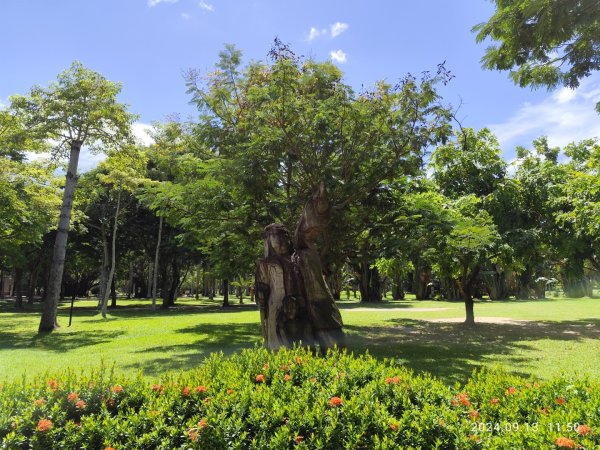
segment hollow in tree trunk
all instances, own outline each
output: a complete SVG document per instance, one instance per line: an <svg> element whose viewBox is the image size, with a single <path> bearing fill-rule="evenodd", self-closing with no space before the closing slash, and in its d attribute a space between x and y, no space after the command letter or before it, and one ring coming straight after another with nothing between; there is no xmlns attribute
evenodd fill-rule
<svg viewBox="0 0 600 450"><path fill-rule="evenodd" d="M54 247L47 294L38 331L41 332L50 332L59 327L57 320L57 312L63 275L69 229L74 195L77 182L77 168L82 142L74 140L71 144L69 162L68 166L58 227Z"/></svg>

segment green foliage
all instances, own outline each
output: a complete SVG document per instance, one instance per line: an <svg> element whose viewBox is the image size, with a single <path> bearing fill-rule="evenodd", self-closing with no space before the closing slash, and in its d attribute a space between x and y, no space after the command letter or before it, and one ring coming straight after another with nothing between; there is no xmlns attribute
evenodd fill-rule
<svg viewBox="0 0 600 450"><path fill-rule="evenodd" d="M61 448L213 448L429 448L540 448L552 446L558 438L564 437L588 448L600 444L599 417L600 398L598 386L586 380L573 381L561 378L543 384L498 372L477 372L464 387L458 385L451 389L429 375L416 375L391 361L379 362L368 356L356 357L343 353L320 358L303 349L281 350L276 354L256 348L228 358L214 354L196 370L165 377L158 383L148 384L141 379L119 379L107 370L76 376L68 372L55 377L47 376L35 383L18 382L1 387L0 395L0 438L4 447L46 448L50 443Z"/></svg>
<svg viewBox="0 0 600 450"><path fill-rule="evenodd" d="M126 105L118 103L116 98L121 89L121 85L107 80L100 74L84 67L80 62L73 62L71 67L58 75L57 80L48 87L34 86L28 96L16 95L10 98L12 110L23 124L30 139L43 141L49 139L54 139L56 151L64 151L74 142L78 142L80 146L86 144L93 149L103 149L131 139L130 126L137 116L128 112Z"/></svg>
<svg viewBox="0 0 600 450"><path fill-rule="evenodd" d="M476 26L472 29L478 32L476 40L481 43L488 37L500 44L488 48L482 62L483 68L499 70L509 70L514 82L522 87L527 86L537 87L544 86L551 88L562 85L572 88L577 87L581 79L600 69L600 10L597 0L495 0L496 11L489 21Z"/></svg>

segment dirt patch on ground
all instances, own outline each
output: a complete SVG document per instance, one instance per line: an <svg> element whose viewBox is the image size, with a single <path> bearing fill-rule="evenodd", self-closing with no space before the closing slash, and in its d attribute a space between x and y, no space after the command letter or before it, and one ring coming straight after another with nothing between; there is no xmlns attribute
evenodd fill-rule
<svg viewBox="0 0 600 450"><path fill-rule="evenodd" d="M531 322L530 320L513 319L505 317L475 317L475 322L478 323L508 324L515 325L525 325ZM459 317L455 318L450 318L428 319L422 319L432 322L459 323L465 321L464 317Z"/></svg>
<svg viewBox="0 0 600 450"><path fill-rule="evenodd" d="M378 311L391 312L396 311L396 312L400 311L407 312L430 312L448 310L451 308L376 308L360 307L358 308L348 309L354 311Z"/></svg>

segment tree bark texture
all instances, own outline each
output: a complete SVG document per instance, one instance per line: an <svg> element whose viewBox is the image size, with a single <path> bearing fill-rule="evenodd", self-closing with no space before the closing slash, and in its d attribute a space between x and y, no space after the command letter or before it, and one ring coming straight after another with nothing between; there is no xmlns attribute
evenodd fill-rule
<svg viewBox="0 0 600 450"><path fill-rule="evenodd" d="M58 227L54 247L47 294L38 331L41 332L50 332L59 327L57 320L57 311L62 281L71 216L74 195L77 183L77 171L78 163L82 142L74 140L71 144L69 162L68 166Z"/></svg>
<svg viewBox="0 0 600 450"><path fill-rule="evenodd" d="M357 276L359 283L359 287L361 298L361 302L382 302L381 281L377 267L372 267L368 261L362 261L359 266L359 270Z"/></svg>
<svg viewBox="0 0 600 450"><path fill-rule="evenodd" d="M117 203L114 217L114 221L112 233L111 252L111 263L110 268L107 279L103 297L102 302L102 307L101 309L103 318L106 318L107 313L108 293L111 288L112 287L116 264L116 243L118 224L118 219L120 208L121 191L119 189L117 196ZM113 296L115 305L116 307L116 296Z"/></svg>
<svg viewBox="0 0 600 450"><path fill-rule="evenodd" d="M152 288L152 309L156 309L157 288L158 272L159 254L162 235L163 222L163 218L164 217L160 216L159 221L159 228L158 232L157 243L155 251L155 255L153 267Z"/></svg>

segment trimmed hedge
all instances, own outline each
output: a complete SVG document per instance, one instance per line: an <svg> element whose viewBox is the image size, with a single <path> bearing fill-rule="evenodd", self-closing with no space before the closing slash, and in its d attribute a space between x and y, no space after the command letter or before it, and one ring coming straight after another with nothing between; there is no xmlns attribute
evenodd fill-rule
<svg viewBox="0 0 600 450"><path fill-rule="evenodd" d="M262 448L283 449L372 449L422 448L427 449L600 448L600 385L588 381L560 379L542 383L499 372L476 372L466 385L450 388L428 374L416 375L391 361L378 361L368 355L357 357L344 353L332 353L326 358L315 356L303 349L282 350L275 354L263 349L254 349L229 357L213 355L197 370L164 377L159 383L149 384L140 377L134 380L121 379L103 368L86 376L69 372L32 383L21 381L0 387L0 440L4 449L32 448L37 449L175 449L179 448L228 449Z"/></svg>

